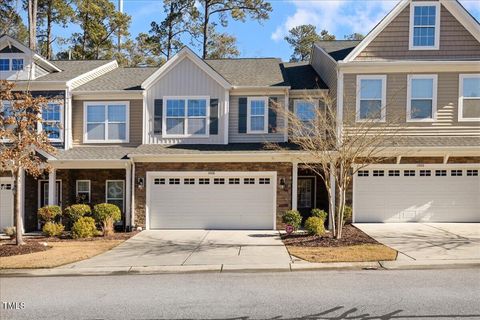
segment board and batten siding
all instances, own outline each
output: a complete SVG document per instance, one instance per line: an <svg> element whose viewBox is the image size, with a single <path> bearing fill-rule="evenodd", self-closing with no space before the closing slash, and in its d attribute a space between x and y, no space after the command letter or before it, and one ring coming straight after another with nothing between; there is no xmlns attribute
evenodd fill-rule
<svg viewBox="0 0 480 320"><path fill-rule="evenodd" d="M207 74L187 57L186 57L164 75L146 91L146 102L147 106L146 111L146 125L147 135L145 143L150 144L224 144L224 122L226 121L225 110L225 101L226 91L221 85ZM200 138L162 138L162 136L154 134L153 122L154 118L154 103L155 99L162 99L169 96L180 96L184 97L193 96L208 96L212 99L218 99L218 107L219 113L218 118L218 134Z"/></svg>
<svg viewBox="0 0 480 320"><path fill-rule="evenodd" d="M284 116L280 113L277 113L277 123L276 132L274 133L257 134L239 133L239 98L258 97L263 97L276 98L279 105L282 109L285 105L285 95L231 95L230 98L229 130L229 143L254 143L277 142L285 142Z"/></svg>
<svg viewBox="0 0 480 320"><path fill-rule="evenodd" d="M437 104L437 117L436 121L430 122L406 122L407 108L407 101L408 73L397 73L387 74L386 115L386 119L387 123L398 124L405 128L400 131L407 134L446 135L463 135L480 134L480 126L478 122L471 121L465 122L466 121L458 122L459 80L459 73L438 73ZM356 84L358 74L346 74L344 80L344 103L345 117L349 117L354 117L356 105L356 95L358 91ZM349 118L348 122L352 122L352 118ZM420 73L414 75L420 75Z"/></svg>
<svg viewBox="0 0 480 320"><path fill-rule="evenodd" d="M127 146L137 146L142 144L142 129L143 107L143 102L141 99L129 100L100 100L96 99L90 101L97 102L103 101L107 102L118 101L129 101L129 122L129 143L120 144ZM73 100L72 107L72 126L73 144L76 145L84 144L83 138L84 136L84 103L90 100ZM92 143L84 143L88 145L96 145ZM112 145L121 145L118 143L112 143ZM103 142L101 145L105 145Z"/></svg>
<svg viewBox="0 0 480 320"><path fill-rule="evenodd" d="M480 55L480 44L464 26L442 5L440 13L440 46L439 50L409 50L409 40L410 4L356 57L355 61L366 61L387 60L392 59L396 60L425 59L464 60L479 59Z"/></svg>

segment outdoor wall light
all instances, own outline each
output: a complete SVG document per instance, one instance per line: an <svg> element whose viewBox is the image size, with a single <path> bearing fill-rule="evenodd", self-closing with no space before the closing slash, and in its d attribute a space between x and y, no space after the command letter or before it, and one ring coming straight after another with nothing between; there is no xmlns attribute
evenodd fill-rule
<svg viewBox="0 0 480 320"><path fill-rule="evenodd" d="M137 180L137 186L139 189L143 189L144 187L144 178L142 177L138 177Z"/></svg>
<svg viewBox="0 0 480 320"><path fill-rule="evenodd" d="M280 178L279 184L282 189L285 189L286 187L286 183L285 178Z"/></svg>

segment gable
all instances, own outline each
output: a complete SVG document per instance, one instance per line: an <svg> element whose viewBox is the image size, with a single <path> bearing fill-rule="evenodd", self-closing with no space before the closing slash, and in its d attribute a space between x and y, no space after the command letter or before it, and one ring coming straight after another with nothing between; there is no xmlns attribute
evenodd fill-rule
<svg viewBox="0 0 480 320"><path fill-rule="evenodd" d="M410 7L409 3L360 53L356 56L355 61L403 60L413 59L418 60L468 60L477 59L480 55L480 43L448 9L441 3L440 8L440 45L439 50L409 50Z"/></svg>
<svg viewBox="0 0 480 320"><path fill-rule="evenodd" d="M23 51L12 45L12 46L5 45L0 51L0 53L24 53Z"/></svg>

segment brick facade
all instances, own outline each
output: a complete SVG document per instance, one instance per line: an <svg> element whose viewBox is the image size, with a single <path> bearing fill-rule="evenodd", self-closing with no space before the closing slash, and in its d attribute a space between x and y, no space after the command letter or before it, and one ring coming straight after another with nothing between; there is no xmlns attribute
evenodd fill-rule
<svg viewBox="0 0 480 320"><path fill-rule="evenodd" d="M146 179L146 172L153 171L243 171L277 171L277 180L284 178L286 187L282 188L277 182L277 228L282 228L281 216L284 211L291 208L292 163L135 163L135 176L138 180L139 177ZM145 227L146 188L141 189L135 186L135 225Z"/></svg>

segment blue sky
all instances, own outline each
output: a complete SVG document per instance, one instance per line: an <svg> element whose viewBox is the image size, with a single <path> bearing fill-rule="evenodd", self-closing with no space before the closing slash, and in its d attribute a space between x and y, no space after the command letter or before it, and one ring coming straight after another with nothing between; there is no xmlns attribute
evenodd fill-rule
<svg viewBox="0 0 480 320"><path fill-rule="evenodd" d="M316 25L318 30L325 29L336 35L337 39L343 39L345 35L355 32L366 34L397 4L399 0L274 0L270 0L273 10L269 20L259 23L247 20L245 23L232 21L224 31L236 35L238 42L238 46L242 57L279 57L285 60L289 59L292 50L283 39L289 29L298 25L310 23ZM124 11L133 17L130 29L132 36L136 36L140 32L148 32L151 21L161 21L163 17L163 6L161 0L124 0ZM480 0L461 0L460 2L467 8L476 19L480 21ZM57 28L56 32L67 37L79 27L71 26L66 29Z"/></svg>

